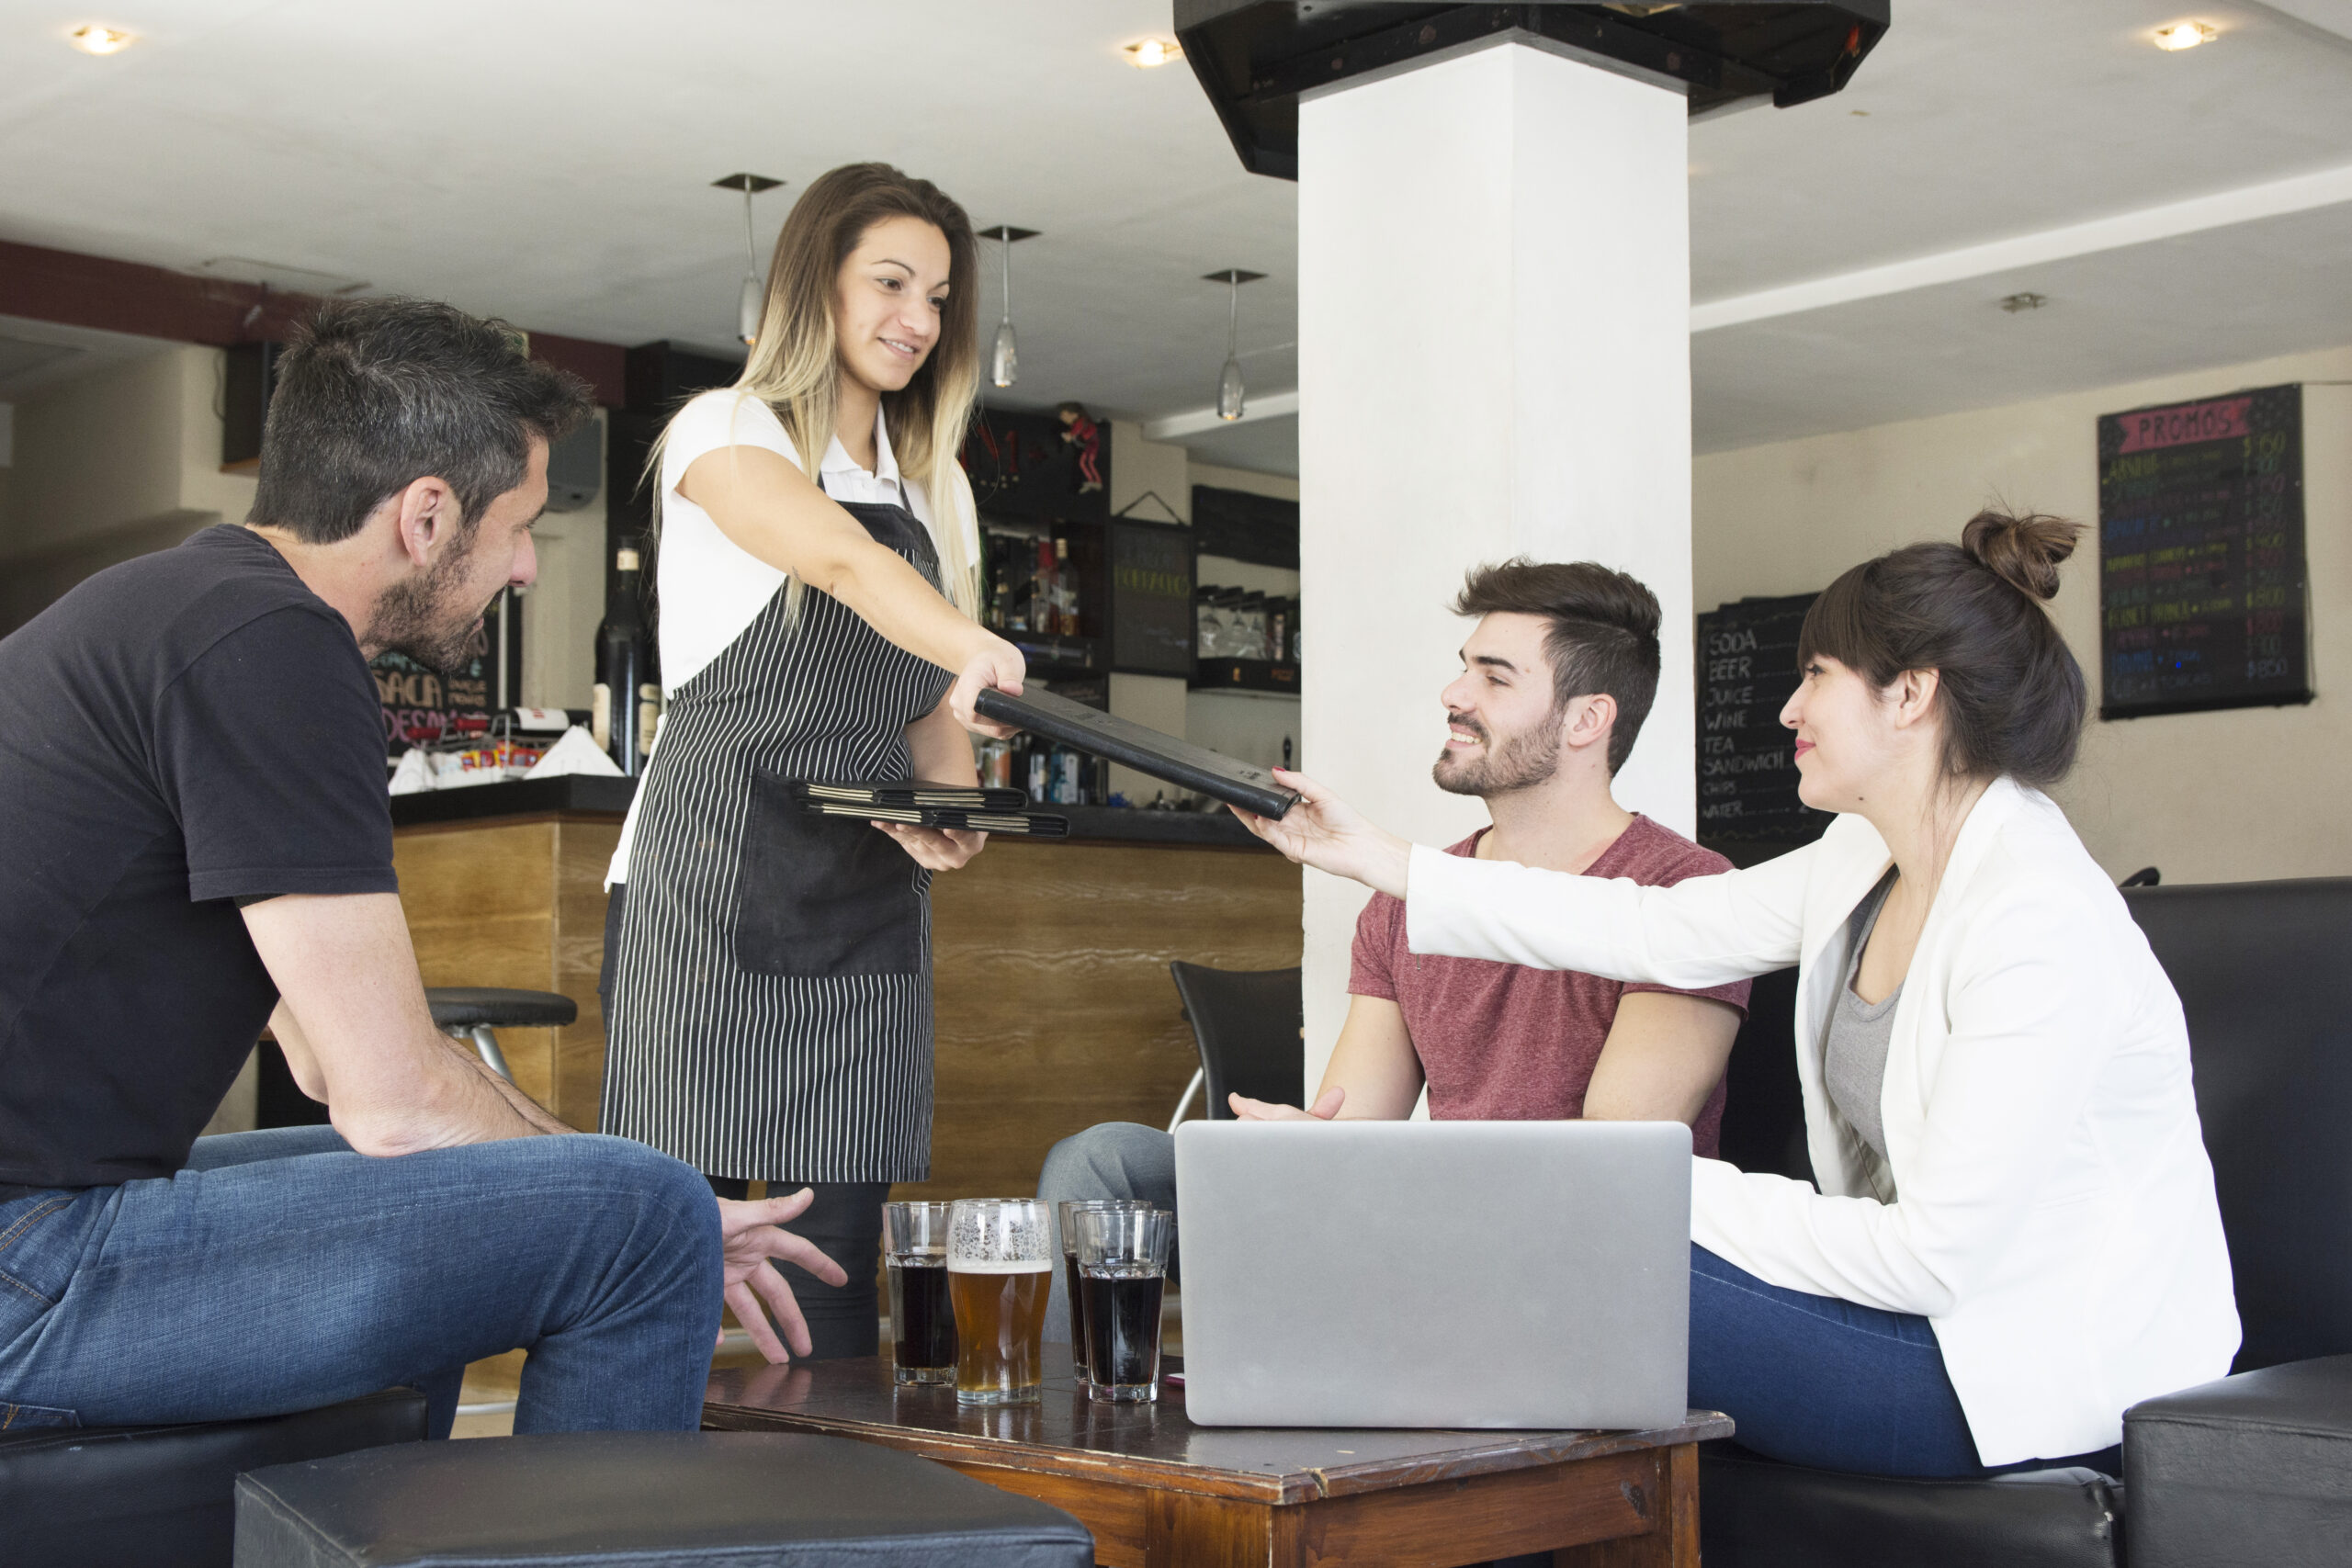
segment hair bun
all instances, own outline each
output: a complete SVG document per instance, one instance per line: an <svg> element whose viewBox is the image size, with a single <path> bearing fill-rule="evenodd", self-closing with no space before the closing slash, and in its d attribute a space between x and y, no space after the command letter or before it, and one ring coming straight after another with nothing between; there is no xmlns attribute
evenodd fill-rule
<svg viewBox="0 0 2352 1568"><path fill-rule="evenodd" d="M1972 517L1963 531L1962 546L1973 558L2016 589L2037 601L2050 601L2059 589L2059 566L2073 555L2083 525L2053 515L2036 513L2016 516L1987 509Z"/></svg>

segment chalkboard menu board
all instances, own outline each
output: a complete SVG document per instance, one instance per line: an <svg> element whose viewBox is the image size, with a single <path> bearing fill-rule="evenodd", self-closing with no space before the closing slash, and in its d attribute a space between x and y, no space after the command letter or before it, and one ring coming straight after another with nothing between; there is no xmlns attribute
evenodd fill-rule
<svg viewBox="0 0 2352 1568"><path fill-rule="evenodd" d="M2198 710L2310 702L2301 461L2301 388L2287 384L2205 400L2104 415L2098 422L2100 538L2102 718L2120 718Z"/></svg>
<svg viewBox="0 0 2352 1568"><path fill-rule="evenodd" d="M1193 531L1182 527L1117 519L1109 525L1112 666L1114 671L1192 677L1195 656L1194 564Z"/></svg>
<svg viewBox="0 0 2352 1568"><path fill-rule="evenodd" d="M1781 724L1779 715L1799 682L1795 649L1804 619L1816 594L1743 599L1697 616L1699 693L1698 711L1699 835L1702 840L1747 840L1798 844L1819 837L1830 814L1811 810L1799 800L1791 732Z"/></svg>

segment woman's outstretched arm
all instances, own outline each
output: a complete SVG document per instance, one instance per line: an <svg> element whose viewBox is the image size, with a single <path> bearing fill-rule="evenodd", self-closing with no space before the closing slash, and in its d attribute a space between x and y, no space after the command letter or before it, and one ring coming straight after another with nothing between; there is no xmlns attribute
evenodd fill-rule
<svg viewBox="0 0 2352 1568"><path fill-rule="evenodd" d="M959 612L900 556L877 542L788 459L763 447L738 445L707 451L691 462L677 487L679 493L709 514L723 535L747 553L840 601L894 645L958 674L947 700L957 722L978 733L1001 737L1012 731L977 718L971 706L980 691L992 687L1019 694L1025 664L1017 649Z"/></svg>
<svg viewBox="0 0 2352 1568"><path fill-rule="evenodd" d="M1364 883L1406 901L1409 947L1414 953L1498 961L1535 968L1577 970L1615 979L1702 989L1787 966L1800 956L1803 908L1814 845L1754 868L1660 887L1531 868L1516 863L1456 856L1404 840L1372 824L1314 779L1279 769L1276 777L1303 796L1279 821L1237 811L1251 830L1295 862Z"/></svg>

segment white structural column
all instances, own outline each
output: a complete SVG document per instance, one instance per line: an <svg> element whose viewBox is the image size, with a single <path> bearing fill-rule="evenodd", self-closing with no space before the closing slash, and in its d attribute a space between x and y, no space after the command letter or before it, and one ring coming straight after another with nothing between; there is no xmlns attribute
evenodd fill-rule
<svg viewBox="0 0 2352 1568"><path fill-rule="evenodd" d="M1689 295L1686 102L1679 91L1517 41L1504 42L1331 89L1301 104L1299 121L1299 285L1305 766L1380 822L1426 843L1451 842L1485 820L1479 803L1439 792L1429 774L1444 738L1439 691L1453 678L1465 626L1446 609L1468 568L1521 554L1548 560L1594 559L1638 576L1662 602L1664 671L1657 705L1617 784L1620 802L1687 834L1695 823L1690 501ZM1306 874L1305 989L1310 1089L1345 1015L1351 932L1364 890L1310 871Z"/></svg>

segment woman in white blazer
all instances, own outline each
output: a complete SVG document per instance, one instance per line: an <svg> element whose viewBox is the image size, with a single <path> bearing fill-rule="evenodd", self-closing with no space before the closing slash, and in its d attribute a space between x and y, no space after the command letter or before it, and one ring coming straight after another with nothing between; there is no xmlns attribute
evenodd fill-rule
<svg viewBox="0 0 2352 1568"><path fill-rule="evenodd" d="M1446 855L1382 833L1308 779L1287 778L1306 800L1281 821L1251 825L1291 857L1405 898L1411 949L1697 989L1798 964L1797 1052L1813 1166L1821 1187L1696 1159L1692 1185L1691 1401L1732 1415L1747 1447L1793 1461L1885 1474L1960 1475L2052 1459L2111 1457L2124 1408L2141 1399L2224 1375L2240 1338L2226 1249L2194 1100L2186 1027L2176 994L2113 886L2042 790L2071 767L2086 708L2081 671L2044 609L2078 529L2057 519L1979 514L1958 545L1917 544L1849 570L1812 607L1800 639L1801 686L1786 707L1804 801L1839 815L1816 843L1751 869L1655 888Z"/></svg>

